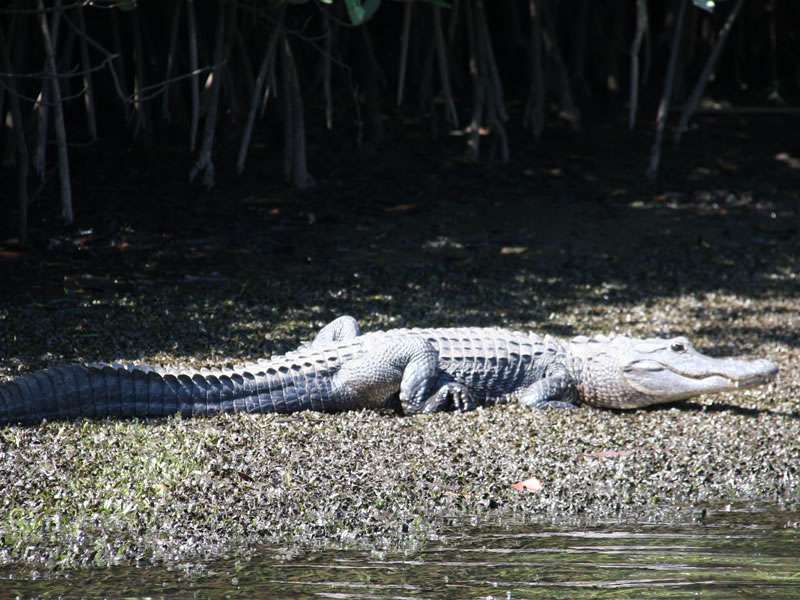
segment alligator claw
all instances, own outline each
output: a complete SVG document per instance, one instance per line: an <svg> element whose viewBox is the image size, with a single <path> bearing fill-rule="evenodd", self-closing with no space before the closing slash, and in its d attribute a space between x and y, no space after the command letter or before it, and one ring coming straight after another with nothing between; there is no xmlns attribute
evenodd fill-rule
<svg viewBox="0 0 800 600"><path fill-rule="evenodd" d="M541 401L529 405L530 408L537 410L559 410L564 409L569 410L579 408L576 404L570 402L560 401Z"/></svg>
<svg viewBox="0 0 800 600"><path fill-rule="evenodd" d="M477 403L472 396L468 388L460 384L450 384L449 389L449 393L451 394L453 405L453 410L461 412L465 412L473 410L477 407Z"/></svg>
<svg viewBox="0 0 800 600"><path fill-rule="evenodd" d="M441 385L437 391L425 402L423 412L435 412L445 410L452 407L453 411L464 412L473 410L477 407L477 403L472 396L468 387L462 384L454 382L450 382Z"/></svg>

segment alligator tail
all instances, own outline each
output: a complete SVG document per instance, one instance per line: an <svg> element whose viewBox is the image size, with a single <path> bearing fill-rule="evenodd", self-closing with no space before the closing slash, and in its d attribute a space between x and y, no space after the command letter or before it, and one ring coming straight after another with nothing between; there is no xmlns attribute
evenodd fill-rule
<svg viewBox="0 0 800 600"><path fill-rule="evenodd" d="M296 412L302 410L331 410L329 378L287 368L273 368L207 373L173 373L140 366L99 364L95 365L67 365L34 372L0 384L0 424L37 422L44 419L57 420L81 417L97 418L110 417L159 417L180 413L185 416L210 415L225 412Z"/></svg>

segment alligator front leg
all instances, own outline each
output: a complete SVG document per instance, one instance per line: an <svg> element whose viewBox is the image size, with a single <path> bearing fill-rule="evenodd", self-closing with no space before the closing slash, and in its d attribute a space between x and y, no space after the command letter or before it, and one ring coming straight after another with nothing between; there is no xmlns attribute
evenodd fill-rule
<svg viewBox="0 0 800 600"><path fill-rule="evenodd" d="M535 409L552 408L576 408L578 401L578 396L576 384L573 378L561 373L549 375L539 380L524 390L518 393L519 402L524 406Z"/></svg>

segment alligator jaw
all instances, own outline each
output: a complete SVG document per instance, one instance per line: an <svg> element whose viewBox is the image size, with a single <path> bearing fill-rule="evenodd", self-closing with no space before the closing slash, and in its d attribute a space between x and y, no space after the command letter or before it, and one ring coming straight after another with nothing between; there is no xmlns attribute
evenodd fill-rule
<svg viewBox="0 0 800 600"><path fill-rule="evenodd" d="M628 384L639 392L659 402L683 400L700 395L748 388L764 384L774 379L778 371L777 366L770 361L761 359L713 358L694 352L684 360L678 360L673 364L650 359L637 360L630 363L624 368L624 375Z"/></svg>

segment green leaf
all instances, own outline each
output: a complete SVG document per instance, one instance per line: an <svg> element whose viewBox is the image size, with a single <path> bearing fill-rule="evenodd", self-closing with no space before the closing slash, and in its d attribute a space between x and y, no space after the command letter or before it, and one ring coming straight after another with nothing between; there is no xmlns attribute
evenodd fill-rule
<svg viewBox="0 0 800 600"><path fill-rule="evenodd" d="M371 18L378 8L380 4L380 0L364 0L364 3L360 0L345 0L345 3L350 20L353 25L357 26L362 24Z"/></svg>

